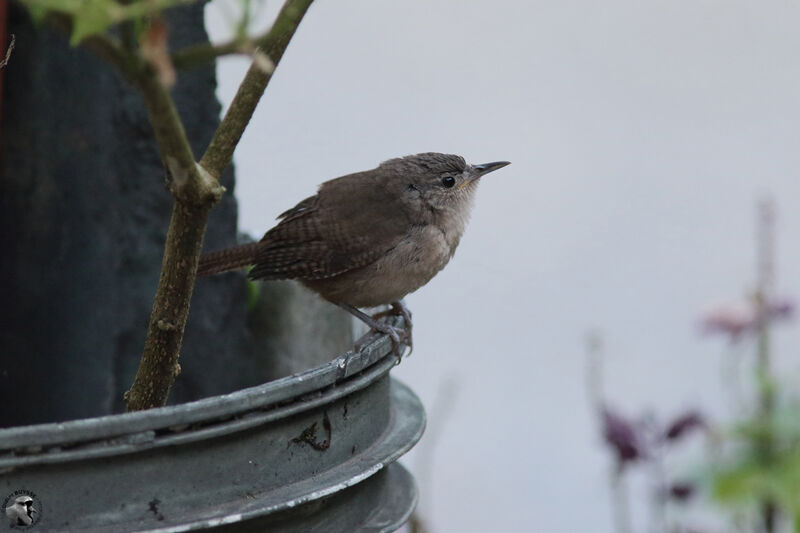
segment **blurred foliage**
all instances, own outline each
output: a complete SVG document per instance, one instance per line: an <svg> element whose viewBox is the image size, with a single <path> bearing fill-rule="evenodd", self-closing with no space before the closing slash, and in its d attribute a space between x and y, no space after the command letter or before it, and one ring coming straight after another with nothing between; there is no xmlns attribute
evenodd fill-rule
<svg viewBox="0 0 800 533"><path fill-rule="evenodd" d="M159 14L163 10L184 3L190 3L194 0L141 0L128 3L121 3L114 0L20 0L27 8L36 22L41 22L48 14L56 14L69 17L72 23L70 42L74 47L87 37L104 33L113 26L125 21L134 21L140 33L146 25L146 18Z"/></svg>
<svg viewBox="0 0 800 533"><path fill-rule="evenodd" d="M253 12L253 0L240 0L241 15L237 24L236 25L236 39L243 39L247 38L249 27L252 20Z"/></svg>
<svg viewBox="0 0 800 533"><path fill-rule="evenodd" d="M652 483L665 505L667 501L683 501L692 496L696 488L709 488L712 498L733 514L729 526L735 530L771 533L785 530L788 525L796 533L800 533L800 401L793 396L799 391L777 381L771 364L770 328L778 322L792 322L796 306L793 299L774 291L774 233L775 207L770 199L760 201L758 212L757 250L758 281L756 291L743 299L717 306L704 314L699 323L703 332L725 336L732 347L745 343L754 350L753 364L749 373L753 386L746 398L741 398L744 409L727 429L708 424L700 411L687 411L663 427L655 420L648 425L641 422L645 417L627 418L609 408L605 398L595 393L604 439L617 465L612 475L618 478L626 474L630 466L654 464L659 468L660 460L673 448L664 445L702 428L715 451L698 470L705 473L704 482L694 484L672 480L668 472L661 473ZM626 500L618 495L614 496L616 531L630 531ZM655 531L702 531L677 524L670 526L664 518L664 508L656 508L651 529ZM598 355L600 343L588 347L590 354ZM622 485L617 478L612 486L615 490Z"/></svg>
<svg viewBox="0 0 800 533"><path fill-rule="evenodd" d="M792 402L778 408L770 415L758 415L735 425L730 431L727 439L733 448L732 455L714 466L712 477L712 494L716 500L734 511L749 510L757 511L763 501L773 502L779 512L793 522L794 531L800 532L800 404Z"/></svg>

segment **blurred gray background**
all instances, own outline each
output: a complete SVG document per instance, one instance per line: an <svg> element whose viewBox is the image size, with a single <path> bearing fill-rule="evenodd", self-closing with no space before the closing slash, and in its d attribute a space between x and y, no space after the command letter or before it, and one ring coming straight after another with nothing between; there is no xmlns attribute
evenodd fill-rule
<svg viewBox="0 0 800 533"><path fill-rule="evenodd" d="M612 531L608 475L613 462L604 450L586 390L586 332L601 332L605 344L604 394L627 415L649 408L666 418L695 405L722 421L737 413L724 384L725 359L733 356L723 339L701 338L696 318L712 303L744 297L755 283L755 216L757 199L771 194L777 206L777 290L783 294L800 296L800 4L783 1L526 1L411 0L401 1L319 1L312 5L274 77L235 155L241 229L257 237L272 226L276 215L307 196L325 179L374 167L384 159L424 151L456 152L474 163L508 159L514 164L484 179L470 226L452 263L432 283L406 299L415 316L415 352L393 372L417 391L430 413L428 434L403 462L415 472L421 489L420 512L434 532L531 531ZM787 381L800 377L800 329L792 324L775 329L778 365ZM205 11L212 40L225 40L235 23L237 2L214 0ZM219 98L227 107L250 59L224 58L219 65ZM266 3L251 30L267 28L280 2ZM633 524L642 531L647 514L637 503ZM689 473L702 457L692 455L676 467Z"/></svg>

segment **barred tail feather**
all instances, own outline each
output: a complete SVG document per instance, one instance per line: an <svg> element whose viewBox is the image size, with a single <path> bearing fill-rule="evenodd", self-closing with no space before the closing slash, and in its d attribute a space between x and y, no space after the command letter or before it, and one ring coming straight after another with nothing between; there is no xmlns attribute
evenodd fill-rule
<svg viewBox="0 0 800 533"><path fill-rule="evenodd" d="M198 276L205 276L212 275L233 270L254 264L256 255L262 243L255 242L201 255L197 273Z"/></svg>

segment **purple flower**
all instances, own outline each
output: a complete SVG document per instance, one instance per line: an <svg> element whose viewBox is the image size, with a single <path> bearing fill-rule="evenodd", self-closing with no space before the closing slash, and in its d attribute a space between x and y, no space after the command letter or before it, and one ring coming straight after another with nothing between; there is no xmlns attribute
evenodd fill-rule
<svg viewBox="0 0 800 533"><path fill-rule="evenodd" d="M688 411L675 419L668 427L664 434L664 438L667 440L678 440L692 430L705 428L706 424L704 419L700 413L696 411Z"/></svg>
<svg viewBox="0 0 800 533"><path fill-rule="evenodd" d="M635 425L617 413L613 412L607 406L602 409L603 436L606 442L616 453L620 468L625 464L639 459L644 455L641 438L636 430Z"/></svg>
<svg viewBox="0 0 800 533"><path fill-rule="evenodd" d="M756 331L763 319L771 321L792 319L795 307L794 301L790 298L782 297L773 299L765 305L762 317L762 312L754 299L727 303L718 305L708 310L700 319L700 324L703 331L707 333L719 332L727 335L735 342L743 333Z"/></svg>
<svg viewBox="0 0 800 533"><path fill-rule="evenodd" d="M695 493L695 488L692 484L684 482L676 482L669 487L667 495L672 499L677 501L684 502L688 500Z"/></svg>

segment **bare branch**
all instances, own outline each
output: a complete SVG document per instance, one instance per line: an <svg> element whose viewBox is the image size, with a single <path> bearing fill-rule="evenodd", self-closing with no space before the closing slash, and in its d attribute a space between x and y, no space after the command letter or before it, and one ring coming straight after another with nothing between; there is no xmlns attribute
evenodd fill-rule
<svg viewBox="0 0 800 533"><path fill-rule="evenodd" d="M256 58L242 83L231 107L219 127L200 165L196 164L174 104L167 90L159 81L157 73L151 65L145 65L137 77L137 85L146 105L162 156L172 178L171 189L176 199L167 236L161 274L151 316L141 362L133 384L124 397L128 411L141 410L165 405L172 385L180 370L178 361L209 210L221 196L223 189L217 180L232 158L232 154L272 74L263 69L265 60ZM312 0L287 0L271 31L277 43L271 52L273 63L279 60Z"/></svg>
<svg viewBox="0 0 800 533"><path fill-rule="evenodd" d="M128 411L141 410L165 405L172 385L180 370L178 360L195 280L195 275L210 208L221 196L224 189L196 164L183 127L169 92L161 83L157 72L149 64L139 76L137 85L145 103L161 154L171 178L171 189L175 199L166 241L161 273L151 315L141 362L132 386L124 397Z"/></svg>
<svg viewBox="0 0 800 533"><path fill-rule="evenodd" d="M225 55L233 54L242 52L242 46L246 41L236 39L220 45L212 45L209 43L200 44L187 47L172 54L172 62L176 70L188 70L201 67L206 65L216 58Z"/></svg>
<svg viewBox="0 0 800 533"><path fill-rule="evenodd" d="M0 63L0 69L4 68L8 63L10 59L11 54L15 46L15 34L11 34L11 40L6 51L4 59Z"/></svg>
<svg viewBox="0 0 800 533"><path fill-rule="evenodd" d="M206 226L207 217L211 204L204 206L182 204L181 200L175 200L166 241L161 274L152 311L141 362L131 388L124 396L128 411L142 410L165 405L172 385L180 370L178 360L194 284L196 267Z"/></svg>
<svg viewBox="0 0 800 533"><path fill-rule="evenodd" d="M260 36L250 39L237 38L222 44L216 45L205 43L189 46L172 54L172 61L176 70L190 70L207 65L214 59L225 55L236 54L248 54L257 48L263 51L273 51L276 47L276 36L271 29Z"/></svg>

